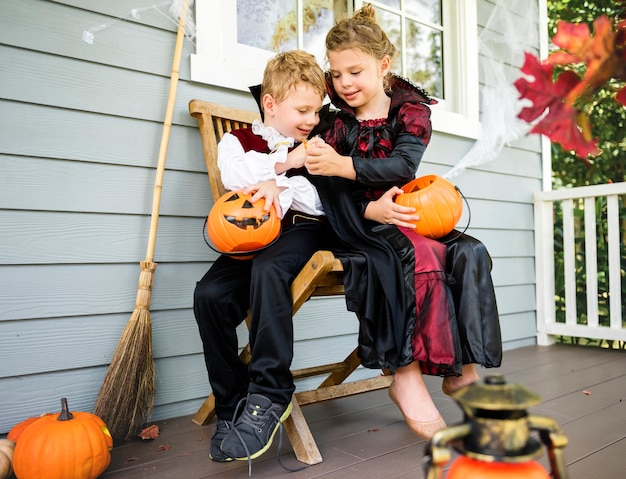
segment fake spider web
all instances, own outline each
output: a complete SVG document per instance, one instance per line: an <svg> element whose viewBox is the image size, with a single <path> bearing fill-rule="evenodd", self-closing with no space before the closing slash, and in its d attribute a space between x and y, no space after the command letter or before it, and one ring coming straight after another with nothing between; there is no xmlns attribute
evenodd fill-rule
<svg viewBox="0 0 626 479"><path fill-rule="evenodd" d="M520 75L519 69L523 63L524 51L535 51L539 43L539 29L543 27L537 24L539 16L537 1L521 0L498 0L478 39L479 47L481 118L481 135L470 149L449 172L442 176L448 179L458 176L466 169L493 161L498 158L503 148L521 136L527 133L530 126L518 119L517 115L523 105L513 83Z"/></svg>
<svg viewBox="0 0 626 479"><path fill-rule="evenodd" d="M83 31L82 40L91 45L94 43L96 33L112 26L113 24L131 19L139 20L142 14L149 12L154 12L164 17L174 25L178 26L178 20L182 12L183 0L171 0L163 3L151 5L144 7L131 9L123 15L115 18L109 22L97 25ZM189 0L189 6L187 11L185 35L188 40L193 42L196 35L196 29L192 11L194 0Z"/></svg>

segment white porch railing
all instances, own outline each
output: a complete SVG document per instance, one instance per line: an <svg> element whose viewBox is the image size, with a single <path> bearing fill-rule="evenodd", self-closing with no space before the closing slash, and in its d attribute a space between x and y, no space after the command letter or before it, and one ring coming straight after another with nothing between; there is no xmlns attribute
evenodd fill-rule
<svg viewBox="0 0 626 479"><path fill-rule="evenodd" d="M626 241L621 235L620 195L626 195L626 182L537 193L534 195L537 299L537 339L539 344L546 345L554 342L554 336L568 336L613 341L626 341L626 331L622 316L622 287L621 258L622 241ZM562 254L555 255L555 235L561 224L555 220L560 217L562 212ZM555 292L555 280L558 276L564 279L565 301L558 301ZM605 245L602 256L608 258L607 264L598 266L598 243ZM577 296L577 285L584 285L585 297ZM598 242L597 231L605 232ZM602 313L599 313L599 298L602 303ZM604 281L598 281L599 275ZM603 288L599 284L609 285Z"/></svg>

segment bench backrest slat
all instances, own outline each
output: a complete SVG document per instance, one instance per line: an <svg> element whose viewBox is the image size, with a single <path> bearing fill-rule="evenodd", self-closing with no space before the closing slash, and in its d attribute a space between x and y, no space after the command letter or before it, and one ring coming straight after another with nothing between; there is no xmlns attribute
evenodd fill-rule
<svg viewBox="0 0 626 479"><path fill-rule="evenodd" d="M221 197L227 191L222 183L220 173L217 164L217 145L226 133L237 129L250 127L253 121L261 118L258 113L215 104L200 100L192 100L189 104L189 110L191 115L197 118L199 126L209 181L214 201Z"/></svg>

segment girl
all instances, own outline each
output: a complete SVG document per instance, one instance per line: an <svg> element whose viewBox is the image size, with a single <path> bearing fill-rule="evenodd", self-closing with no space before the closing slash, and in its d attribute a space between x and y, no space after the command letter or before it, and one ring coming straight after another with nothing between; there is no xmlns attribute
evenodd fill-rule
<svg viewBox="0 0 626 479"><path fill-rule="evenodd" d="M474 364L479 363L486 367L498 367L501 360L501 339L495 297L490 276L490 258L483 244L470 237L453 231L454 241L446 248L447 237L440 242L421 237L413 231L414 209L394 204L393 197L403 191L399 187L414 178L431 133L429 104L435 103L421 90L389 72L395 48L376 21L373 7L367 4L351 18L337 23L326 36L326 47L330 69L326 76L330 99L339 111L322 138L310 140L305 164L320 194L324 208L331 224L340 237L345 236L346 223L353 224L349 209L337 197L348 191L358 215L365 219L366 233L393 246L404 267L405 293L397 291L396 301L404 301L403 318L393 318L391 329L405 328L412 348L412 362L405 363L399 355L389 393L400 409L409 427L426 440L445 425L424 384L422 373L445 375L442 388L446 395L478 379ZM371 333L372 347L381 356L379 348L385 348L378 335ZM453 279L451 289L447 285L445 267ZM371 337L362 332L361 337Z"/></svg>

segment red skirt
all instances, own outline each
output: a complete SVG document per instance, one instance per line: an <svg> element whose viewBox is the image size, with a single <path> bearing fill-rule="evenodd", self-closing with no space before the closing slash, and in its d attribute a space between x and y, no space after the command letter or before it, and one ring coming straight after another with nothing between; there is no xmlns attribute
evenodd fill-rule
<svg viewBox="0 0 626 479"><path fill-rule="evenodd" d="M448 285L445 271L446 245L434 240L422 236L407 228L398 228L413 244L415 260L414 280L416 313L416 320L411 339L414 360L419 362L423 373L430 375L459 375L461 371L461 349L452 295Z"/></svg>

